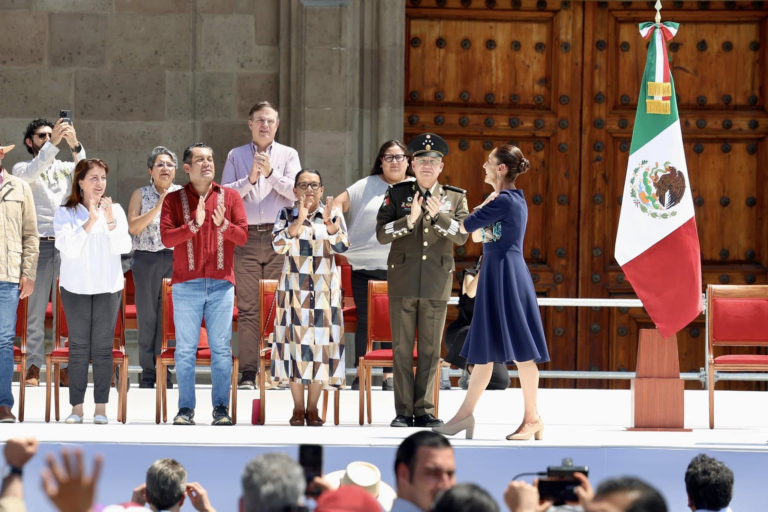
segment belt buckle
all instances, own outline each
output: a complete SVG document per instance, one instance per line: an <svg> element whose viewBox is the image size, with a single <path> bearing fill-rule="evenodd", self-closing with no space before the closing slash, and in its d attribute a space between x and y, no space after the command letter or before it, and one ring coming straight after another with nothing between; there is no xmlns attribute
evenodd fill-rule
<svg viewBox="0 0 768 512"><path fill-rule="evenodd" d="M268 224L259 224L257 225L256 226L256 230L260 232L269 231L270 229Z"/></svg>

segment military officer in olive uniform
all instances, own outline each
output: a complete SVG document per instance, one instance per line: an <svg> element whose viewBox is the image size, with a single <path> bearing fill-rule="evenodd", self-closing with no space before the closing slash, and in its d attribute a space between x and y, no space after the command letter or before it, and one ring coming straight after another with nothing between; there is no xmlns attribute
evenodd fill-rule
<svg viewBox="0 0 768 512"><path fill-rule="evenodd" d="M459 227L461 220L468 215L465 190L437 183L438 177L444 166L442 159L448 152L448 144L436 134L423 134L409 141L408 147L416 180L392 185L387 192L377 217L377 239L383 244L391 244L387 267L389 305L394 354L394 386L396 417L390 425L394 427L438 427L444 423L434 416L435 410L433 399L435 377L439 367L442 336L446 317L447 302L452 288L454 266L453 251L454 243L463 245L469 236L461 233ZM418 333L418 358L415 379L413 373L413 349L417 329Z"/></svg>

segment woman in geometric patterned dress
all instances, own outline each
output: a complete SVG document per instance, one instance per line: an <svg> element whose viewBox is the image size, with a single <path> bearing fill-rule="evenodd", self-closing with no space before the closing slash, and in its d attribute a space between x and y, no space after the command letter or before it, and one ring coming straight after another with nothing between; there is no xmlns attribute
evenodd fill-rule
<svg viewBox="0 0 768 512"><path fill-rule="evenodd" d="M334 253L344 253L349 246L344 218L339 209L331 210L332 197L328 197L326 206L322 201L323 193L322 178L317 170L305 169L296 174L294 191L297 201L296 206L283 208L276 219L272 236L274 250L286 256L282 273L279 280L274 308L275 322L271 369L273 381L289 382L294 404L293 414L289 422L291 426L322 426L317 406L322 389L329 387L343 387L345 380L344 322L342 312L341 277L334 260ZM308 388L306 409L304 401L304 386Z"/></svg>

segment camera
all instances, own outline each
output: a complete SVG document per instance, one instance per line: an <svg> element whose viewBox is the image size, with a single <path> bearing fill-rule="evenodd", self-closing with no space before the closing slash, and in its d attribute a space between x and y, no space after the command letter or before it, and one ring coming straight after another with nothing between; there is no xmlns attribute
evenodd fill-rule
<svg viewBox="0 0 768 512"><path fill-rule="evenodd" d="M588 466L574 466L571 458L564 458L560 466L549 466L547 469L547 477L538 480L538 488L541 500L551 501L555 505L560 505L570 502L578 502L578 498L575 493L575 489L580 485L579 481L574 478L574 473L581 473L588 477Z"/></svg>

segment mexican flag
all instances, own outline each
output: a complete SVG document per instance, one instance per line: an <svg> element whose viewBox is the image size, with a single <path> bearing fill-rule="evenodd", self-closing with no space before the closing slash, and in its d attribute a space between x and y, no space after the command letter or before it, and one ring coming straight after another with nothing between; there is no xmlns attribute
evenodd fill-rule
<svg viewBox="0 0 768 512"><path fill-rule="evenodd" d="M670 22L658 23L640 23L640 35L650 40L646 65L642 80L625 183L615 250L616 259L662 336L668 337L679 331L696 318L703 309L700 249L695 220L690 180L687 169L673 79L670 73L666 43L677 34L679 24Z"/></svg>

